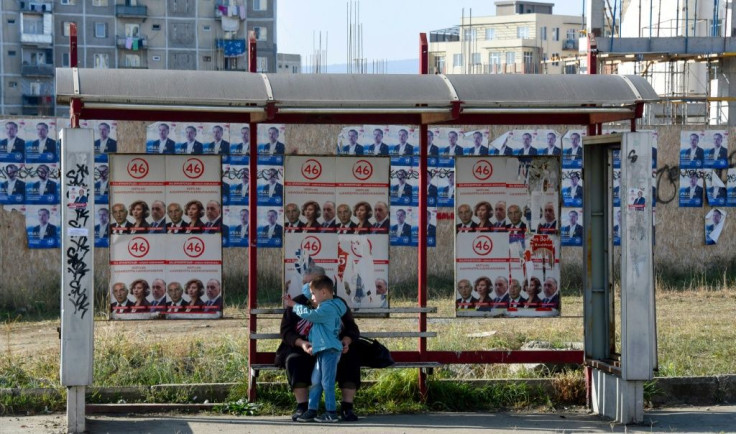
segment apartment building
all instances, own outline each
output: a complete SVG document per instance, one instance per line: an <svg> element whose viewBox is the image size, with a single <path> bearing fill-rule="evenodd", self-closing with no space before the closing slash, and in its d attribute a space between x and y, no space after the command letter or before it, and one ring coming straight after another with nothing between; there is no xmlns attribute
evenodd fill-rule
<svg viewBox="0 0 736 434"><path fill-rule="evenodd" d="M496 15L476 17L467 15L462 17L460 25L430 32L429 45L429 64L431 73L454 74L525 74L546 73L550 74L577 73L577 63L566 64L562 59L578 52L578 41L583 24L581 16L556 15L552 14L554 3L517 1L496 1Z"/></svg>
<svg viewBox="0 0 736 434"><path fill-rule="evenodd" d="M56 67L70 66L69 31L71 23L76 23L78 30L78 63L83 68L139 68L185 70L247 70L246 39L249 31L254 31L257 41L257 70L263 72L277 72L276 0L0 0L0 48L0 73L2 85L0 92L0 115L65 115L68 107L56 107L54 100L54 76Z"/></svg>

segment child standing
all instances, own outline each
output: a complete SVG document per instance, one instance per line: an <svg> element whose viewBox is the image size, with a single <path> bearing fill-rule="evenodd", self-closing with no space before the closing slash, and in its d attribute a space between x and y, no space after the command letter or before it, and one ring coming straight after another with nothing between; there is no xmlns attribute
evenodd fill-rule
<svg viewBox="0 0 736 434"><path fill-rule="evenodd" d="M340 300L334 298L332 280L326 276L321 276L314 279L310 284L309 288L312 300L317 307L314 309L295 303L288 295L284 297L285 303L300 317L311 322L313 326L309 332L309 340L311 344L311 354L317 357L311 380L312 384L309 391L308 410L296 419L300 422L306 422L314 420L329 423L338 421L336 409L335 386L337 367L343 347L339 337L341 326L341 318L347 310L347 306ZM324 390L326 412L317 418L320 399Z"/></svg>

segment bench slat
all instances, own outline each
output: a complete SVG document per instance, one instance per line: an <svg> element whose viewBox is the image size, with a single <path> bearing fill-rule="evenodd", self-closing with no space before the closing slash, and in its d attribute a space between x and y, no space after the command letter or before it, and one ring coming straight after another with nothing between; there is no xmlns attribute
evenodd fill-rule
<svg viewBox="0 0 736 434"><path fill-rule="evenodd" d="M437 307L401 307L399 308L356 308L352 310L355 313L437 313ZM285 309L281 308L256 308L250 310L250 314L283 314Z"/></svg>
<svg viewBox="0 0 736 434"><path fill-rule="evenodd" d="M398 362L386 368L400 369L401 368L437 368L442 366L442 364L438 362ZM255 364L250 366L252 371L269 370L279 370L279 368L272 364Z"/></svg>
<svg viewBox="0 0 736 434"><path fill-rule="evenodd" d="M367 338L399 338L422 337L436 337L438 332L365 332L360 335ZM250 335L250 339L263 340L276 339L280 339L280 335L277 333L254 333Z"/></svg>

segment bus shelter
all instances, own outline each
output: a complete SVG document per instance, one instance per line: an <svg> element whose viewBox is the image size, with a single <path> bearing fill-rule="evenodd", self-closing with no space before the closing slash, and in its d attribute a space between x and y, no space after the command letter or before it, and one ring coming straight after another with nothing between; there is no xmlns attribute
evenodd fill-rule
<svg viewBox="0 0 736 434"><path fill-rule="evenodd" d="M643 381L651 377L653 348L653 306L644 320L641 316L623 313L623 355L616 353L612 341L613 307L612 252L610 211L603 202L611 195L610 174L611 150L624 146L622 155L641 155L643 134L634 132L636 119L641 118L645 103L658 97L646 80L636 76L598 75L301 75L262 74L215 71L113 70L62 68L56 72L57 102L71 106L72 123L79 119L149 120L250 123L251 143L256 143L258 123L309 124L402 123L420 126L419 209L427 209L427 130L429 125L584 125L592 139L585 143L585 165L590 179L586 193L585 227L584 249L585 291L585 351L428 351L427 346L427 214L419 212L417 307L413 311L418 315L417 350L393 352L395 361L418 364L521 363L586 363L590 390L601 396L590 398L595 411L625 423L643 419L643 407L640 401ZM636 267L636 280L622 279L625 308L653 305L651 243L648 261L641 262L642 252L622 256L623 277ZM250 231L248 266L249 366L272 363L274 354L257 351L258 318L256 233ZM62 322L62 356L78 350L76 341L84 341L88 352L92 323L90 317L87 325L75 326ZM642 182L641 173L651 174L642 158L622 158L622 169L633 181ZM631 132L601 140L595 138L606 122L630 122ZM91 365L86 375L61 376L69 390L91 384ZM256 158L250 158L250 197L256 197ZM257 205L253 203L249 216L250 227L256 227ZM643 320L648 332L647 340L635 339ZM426 394L426 376L420 369L420 392ZM622 240L626 238L627 225L623 226ZM621 386L635 382L631 390ZM645 223L635 229L647 230Z"/></svg>

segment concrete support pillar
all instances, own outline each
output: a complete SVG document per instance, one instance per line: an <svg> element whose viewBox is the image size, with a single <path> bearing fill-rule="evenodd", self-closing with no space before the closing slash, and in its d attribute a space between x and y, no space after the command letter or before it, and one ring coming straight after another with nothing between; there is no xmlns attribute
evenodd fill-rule
<svg viewBox="0 0 736 434"><path fill-rule="evenodd" d="M725 57L720 59L722 67L718 78L719 96L730 97L731 99L721 104L721 114L726 116L728 120L727 126L736 126L736 116L729 116L733 113L736 114L736 80L731 79L732 77L736 77L736 58L732 57Z"/></svg>

